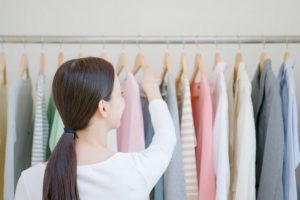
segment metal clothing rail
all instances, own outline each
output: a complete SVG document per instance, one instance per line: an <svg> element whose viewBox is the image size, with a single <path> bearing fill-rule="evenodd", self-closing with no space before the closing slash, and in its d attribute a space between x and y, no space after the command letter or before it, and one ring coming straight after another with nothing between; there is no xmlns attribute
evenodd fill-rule
<svg viewBox="0 0 300 200"><path fill-rule="evenodd" d="M300 35L265 35L261 36L257 35L245 36L217 36L188 35L180 36L155 36L139 35L135 36L131 35L123 36L77 36L65 35L61 36L55 35L0 35L0 44L9 43L16 43L25 44L27 43L48 44L112 44L167 44L165 45L174 44L182 45L189 44L197 45L200 44L264 44L279 44L283 43L287 44L296 43L300 43Z"/></svg>

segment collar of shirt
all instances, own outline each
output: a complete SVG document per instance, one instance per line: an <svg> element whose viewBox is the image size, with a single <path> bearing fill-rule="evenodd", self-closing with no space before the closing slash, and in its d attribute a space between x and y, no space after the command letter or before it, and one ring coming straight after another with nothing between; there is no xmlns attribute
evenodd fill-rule
<svg viewBox="0 0 300 200"><path fill-rule="evenodd" d="M289 59L284 62L284 67L285 69L289 69L292 68L293 70L295 63L296 62L292 59Z"/></svg>
<svg viewBox="0 0 300 200"><path fill-rule="evenodd" d="M243 78L243 73L246 69L245 63L243 62L241 62L238 66L237 73L237 77L235 83L239 81Z"/></svg>
<svg viewBox="0 0 300 200"><path fill-rule="evenodd" d="M292 73L295 63L295 61L291 59L288 60L283 62L281 66L278 74L278 78L280 82L281 87L283 87L284 84L287 84L288 81L291 76L293 76L293 71ZM292 88L291 88L292 90L294 89ZM290 85L289 87L291 87Z"/></svg>
<svg viewBox="0 0 300 200"><path fill-rule="evenodd" d="M211 93L213 94L219 85L218 82L219 84L220 75L223 74L223 76L226 68L226 63L224 62L220 62L218 63L217 63L213 69L213 71L209 79L209 84Z"/></svg>
<svg viewBox="0 0 300 200"><path fill-rule="evenodd" d="M239 91L236 91L240 88L243 88L251 92L252 88L246 68L246 64L243 62L241 62L238 67L237 76L236 80L234 81L232 77L233 82L232 83L233 87L233 91L235 94Z"/></svg>
<svg viewBox="0 0 300 200"><path fill-rule="evenodd" d="M293 59L289 59L283 63L283 66L281 79L286 82L287 86L289 89L288 91L290 98L294 95L295 95L295 85L293 69L294 69L295 61Z"/></svg>
<svg viewBox="0 0 300 200"><path fill-rule="evenodd" d="M213 71L215 73L224 72L226 68L226 63L224 62L220 62L216 64Z"/></svg>
<svg viewBox="0 0 300 200"><path fill-rule="evenodd" d="M265 94L266 88L269 89L269 87L273 87L268 84L268 80L270 80L270 75L273 74L272 68L272 64L270 59L266 59L263 64L263 67L261 72L260 69L259 64L256 70L255 74L252 81L252 92L251 92L254 110L254 113L255 119L259 113L259 111L264 101L267 102L266 98L268 99L271 97L269 96L266 97L267 94Z"/></svg>

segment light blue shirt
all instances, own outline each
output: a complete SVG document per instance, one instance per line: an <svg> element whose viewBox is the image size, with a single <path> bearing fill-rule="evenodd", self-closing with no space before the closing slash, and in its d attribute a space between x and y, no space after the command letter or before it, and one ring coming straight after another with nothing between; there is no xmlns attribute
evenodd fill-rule
<svg viewBox="0 0 300 200"><path fill-rule="evenodd" d="M295 64L291 59L284 62L281 67L279 73L278 77L280 82L280 92L282 104L282 108L284 124L284 135L285 147L284 156L283 173L284 195L284 200L293 200L297 199L296 171L295 171L300 161L299 144L298 140L297 109L297 103L296 101L294 73L293 69Z"/></svg>
<svg viewBox="0 0 300 200"><path fill-rule="evenodd" d="M33 107L32 88L31 79L29 78L25 80L21 77L17 77L17 78L12 84L9 90L8 97L8 118L6 146L5 170L4 173L4 200L10 200L14 199L14 194L17 183L22 171L29 167L31 163L31 151L33 135Z"/></svg>

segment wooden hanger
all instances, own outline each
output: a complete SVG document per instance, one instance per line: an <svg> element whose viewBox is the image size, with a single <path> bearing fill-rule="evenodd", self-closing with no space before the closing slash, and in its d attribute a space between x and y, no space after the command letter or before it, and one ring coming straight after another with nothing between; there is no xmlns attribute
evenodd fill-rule
<svg viewBox="0 0 300 200"><path fill-rule="evenodd" d="M84 56L83 52L79 52L78 54L78 58L83 58Z"/></svg>
<svg viewBox="0 0 300 200"><path fill-rule="evenodd" d="M26 53L23 53L21 59L21 61L19 69L19 75L25 79L25 80L29 78L28 60L28 57Z"/></svg>
<svg viewBox="0 0 300 200"><path fill-rule="evenodd" d="M286 51L284 54L284 61L286 61L290 59L291 55L289 51Z"/></svg>
<svg viewBox="0 0 300 200"><path fill-rule="evenodd" d="M6 53L2 52L0 54L0 73L2 74L4 70L5 66L5 54Z"/></svg>
<svg viewBox="0 0 300 200"><path fill-rule="evenodd" d="M197 76L198 72L202 73L203 68L204 68L202 56L200 53L196 53L195 57L195 61L193 62L195 62L193 71L192 76L190 82L194 82Z"/></svg>
<svg viewBox="0 0 300 200"><path fill-rule="evenodd" d="M263 70L264 63L268 56L266 52L263 51L260 56L259 68L259 72L262 72ZM265 44L266 42L264 37L263 45L263 49L265 49Z"/></svg>
<svg viewBox="0 0 300 200"><path fill-rule="evenodd" d="M161 81L162 83L165 78L167 74L168 75L171 71L171 61L170 54L167 52L165 52L163 63L163 68L161 77Z"/></svg>
<svg viewBox="0 0 300 200"><path fill-rule="evenodd" d="M268 56L266 52L262 52L264 53L261 53L260 58L259 68L260 72L262 72L264 63Z"/></svg>
<svg viewBox="0 0 300 200"><path fill-rule="evenodd" d="M238 52L236 55L234 68L238 68L239 65L242 61L243 63L243 56L241 52Z"/></svg>
<svg viewBox="0 0 300 200"><path fill-rule="evenodd" d="M39 71L40 73L44 73L45 67L45 55L46 54L42 53L40 55L40 60Z"/></svg>
<svg viewBox="0 0 300 200"><path fill-rule="evenodd" d="M128 57L126 53L124 52L120 54L116 68L116 71L117 75L121 75L120 74L123 69L125 69L127 73L130 72L127 61L128 59Z"/></svg>
<svg viewBox="0 0 300 200"><path fill-rule="evenodd" d="M284 61L286 61L290 59L291 57L291 55L289 51L288 50L288 38L286 38L286 52L284 54Z"/></svg>
<svg viewBox="0 0 300 200"><path fill-rule="evenodd" d="M64 62L64 53L63 52L59 52L58 59L58 67L60 67Z"/></svg>
<svg viewBox="0 0 300 200"><path fill-rule="evenodd" d="M141 68L145 68L146 66L146 61L144 56L140 51L136 56L135 63L132 70L133 75L135 75Z"/></svg>
<svg viewBox="0 0 300 200"><path fill-rule="evenodd" d="M238 68L241 62L243 62L243 56L241 52L238 52L236 55L234 69L234 80L238 79L237 78L238 70Z"/></svg>
<svg viewBox="0 0 300 200"><path fill-rule="evenodd" d="M215 66L219 63L221 62L221 53L217 52L216 54L215 52L214 65Z"/></svg>
<svg viewBox="0 0 300 200"><path fill-rule="evenodd" d="M7 80L6 77L7 79L6 75L7 77L6 70L6 66L5 53L3 52L1 53L0 54L0 74L4 75L3 76L3 80L2 84L5 86L7 84Z"/></svg>
<svg viewBox="0 0 300 200"><path fill-rule="evenodd" d="M108 58L107 53L101 53L100 55L100 59L101 58L105 60L108 61Z"/></svg>
<svg viewBox="0 0 300 200"><path fill-rule="evenodd" d="M176 78L176 82L177 86L179 84L182 77L185 76L186 76L187 72L187 61L186 56L183 52L181 55L180 66L179 72Z"/></svg>

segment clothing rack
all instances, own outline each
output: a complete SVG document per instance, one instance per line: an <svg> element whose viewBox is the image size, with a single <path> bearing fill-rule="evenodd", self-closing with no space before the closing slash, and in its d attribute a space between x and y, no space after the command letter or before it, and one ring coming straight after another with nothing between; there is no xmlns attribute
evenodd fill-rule
<svg viewBox="0 0 300 200"><path fill-rule="evenodd" d="M0 43L3 47L4 43L18 43L26 45L27 43L48 44L114 44L130 44L134 45L147 44L183 45L188 44L188 45L211 44L216 44L214 45L223 44L284 44L285 42L286 46L292 43L300 43L300 35L267 35L238 36L240 35L234 36L230 35L226 36L218 36L220 35L212 36L191 35L175 36L158 36L142 35L112 36L108 36L104 35L100 36L78 36L64 35L60 36L56 35L0 35Z"/></svg>

